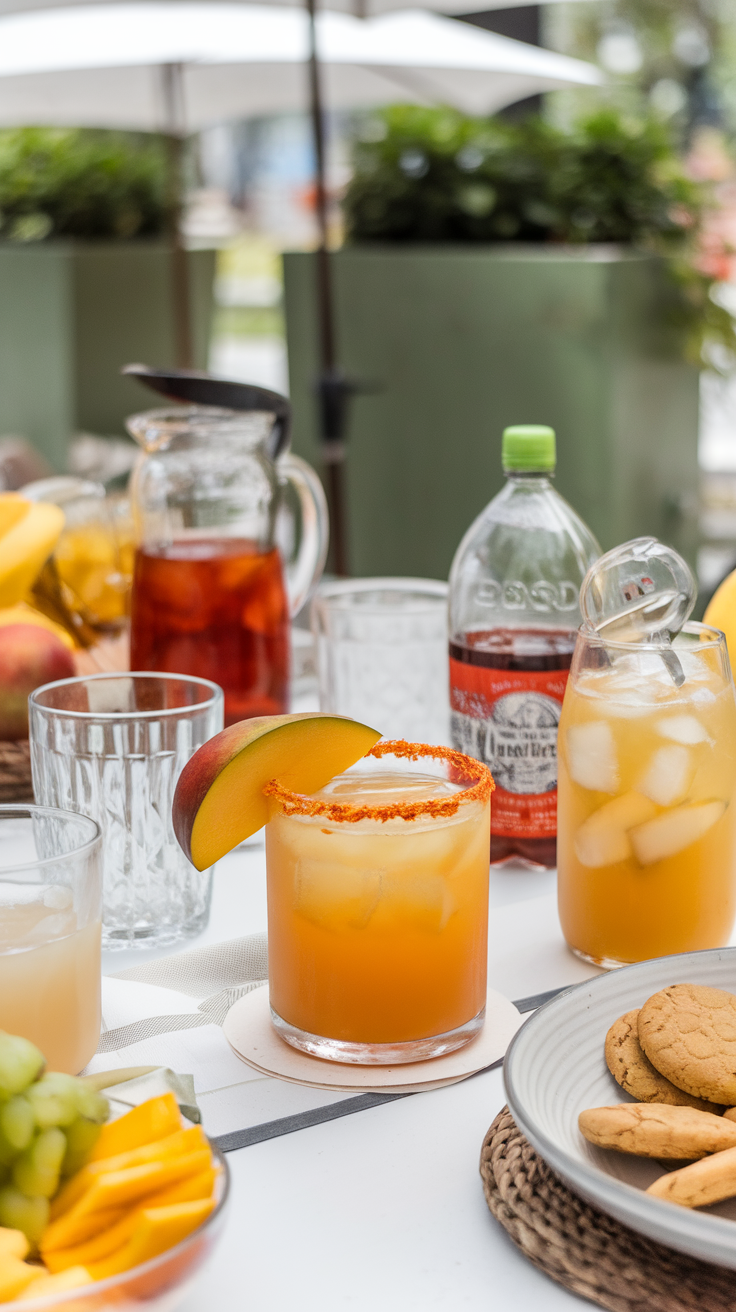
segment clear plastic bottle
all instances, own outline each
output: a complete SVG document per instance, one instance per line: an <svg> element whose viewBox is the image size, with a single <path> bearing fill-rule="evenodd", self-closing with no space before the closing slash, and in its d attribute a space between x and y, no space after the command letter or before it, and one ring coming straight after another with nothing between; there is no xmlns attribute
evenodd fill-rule
<svg viewBox="0 0 736 1312"><path fill-rule="evenodd" d="M555 432L549 427L528 425L508 428L503 433L502 460L507 483L469 528L456 553L450 575L450 681L453 743L458 749L489 764L497 786L492 799L491 861L497 863L514 858L545 868L556 865L557 728L577 630L581 622L578 589L588 569L601 550L590 530L551 484L556 462Z"/></svg>

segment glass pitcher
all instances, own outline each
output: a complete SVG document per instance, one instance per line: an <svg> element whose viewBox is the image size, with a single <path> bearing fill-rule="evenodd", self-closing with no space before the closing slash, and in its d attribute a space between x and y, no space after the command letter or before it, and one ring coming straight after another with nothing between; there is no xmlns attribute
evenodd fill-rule
<svg viewBox="0 0 736 1312"><path fill-rule="evenodd" d="M189 674L210 679L224 687L226 725L254 716L283 713L289 705L290 619L301 607L323 571L328 539L327 509L320 481L309 465L291 453L278 455L274 448L274 415L263 412L243 412L199 406L177 406L141 412L127 420L128 430L144 449L131 478L131 498L137 543L131 604L131 669ZM284 491L291 482L300 508L301 541L294 561L284 567L279 541L284 535Z"/></svg>

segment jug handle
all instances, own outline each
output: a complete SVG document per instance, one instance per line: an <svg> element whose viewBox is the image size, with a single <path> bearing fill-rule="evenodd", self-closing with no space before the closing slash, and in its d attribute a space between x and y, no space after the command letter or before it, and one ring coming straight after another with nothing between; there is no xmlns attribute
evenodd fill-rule
<svg viewBox="0 0 736 1312"><path fill-rule="evenodd" d="M291 616L296 615L306 601L322 575L326 559L329 540L329 518L325 495L320 479L312 467L305 461L290 451L277 459L277 468L280 476L292 483L298 496L301 510L301 541L296 559L286 565L286 583Z"/></svg>

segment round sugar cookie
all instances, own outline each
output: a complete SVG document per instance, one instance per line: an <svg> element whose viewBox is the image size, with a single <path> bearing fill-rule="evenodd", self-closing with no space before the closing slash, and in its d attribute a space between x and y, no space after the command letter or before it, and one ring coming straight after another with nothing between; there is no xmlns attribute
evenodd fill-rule
<svg viewBox="0 0 736 1312"><path fill-rule="evenodd" d="M736 1105L736 996L723 990L703 985L684 983L670 986L649 998L639 1011L637 1030L640 1043L650 1061L672 1084L697 1098L727 1106Z"/></svg>
<svg viewBox="0 0 736 1312"><path fill-rule="evenodd" d="M605 1044L605 1058L609 1071L620 1086L640 1102L692 1107L702 1111L717 1112L717 1107L678 1088L652 1065L641 1047L638 1036L638 1010L632 1010L619 1018L608 1031Z"/></svg>

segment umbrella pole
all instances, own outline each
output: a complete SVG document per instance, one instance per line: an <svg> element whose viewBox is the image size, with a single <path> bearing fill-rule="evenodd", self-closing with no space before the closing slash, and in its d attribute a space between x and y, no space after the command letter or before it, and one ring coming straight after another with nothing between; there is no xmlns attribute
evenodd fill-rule
<svg viewBox="0 0 736 1312"><path fill-rule="evenodd" d="M328 242L328 214L326 182L324 121L320 69L317 48L316 15L316 0L307 0L309 23L309 66L310 111L315 157L315 177L316 211L319 239L316 255L317 302L320 354L320 372L317 384L322 455L325 466L331 529L330 544L333 570L339 577L349 574L347 545L345 481L345 471L347 407L351 389L337 365L332 273Z"/></svg>
<svg viewBox="0 0 736 1312"><path fill-rule="evenodd" d="M188 255L182 238L181 223L183 204L183 170L185 139L183 69L180 63L161 65L164 108L165 134L167 153L167 198L168 232L171 248L171 306L173 322L176 367L192 369L194 362L191 321L190 281Z"/></svg>

